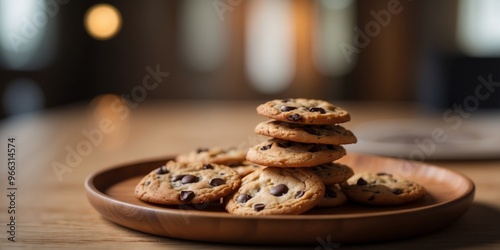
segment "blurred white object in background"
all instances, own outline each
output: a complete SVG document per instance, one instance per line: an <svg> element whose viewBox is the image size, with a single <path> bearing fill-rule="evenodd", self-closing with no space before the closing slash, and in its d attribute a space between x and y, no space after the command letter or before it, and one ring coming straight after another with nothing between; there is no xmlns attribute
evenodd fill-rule
<svg viewBox="0 0 500 250"><path fill-rule="evenodd" d="M245 55L246 65L246 71L251 82L254 87L261 92L267 94L278 93L287 89L293 79L295 70L295 39L293 23L292 1L280 0L273 1L261 0L248 1L249 6L246 31L246 51Z"/></svg>
<svg viewBox="0 0 500 250"><path fill-rule="evenodd" d="M56 19L60 7L58 3L54 1L20 0L18 1L0 1L0 63L3 68L13 70L31 71L40 69L48 65L53 58L55 53L56 43Z"/></svg>
<svg viewBox="0 0 500 250"><path fill-rule="evenodd" d="M346 145L346 149L355 152L388 156L418 161L433 160L455 160L478 159L500 158L500 133L499 129L500 119L499 114L475 114L474 118L465 119L460 121L448 122L441 118L399 119L376 120L358 125L352 129L358 139L358 143L351 145Z"/></svg>
<svg viewBox="0 0 500 250"><path fill-rule="evenodd" d="M471 56L483 57L500 56L500 1L494 0L460 0L458 6L457 29L457 34L458 44L465 53Z"/></svg>

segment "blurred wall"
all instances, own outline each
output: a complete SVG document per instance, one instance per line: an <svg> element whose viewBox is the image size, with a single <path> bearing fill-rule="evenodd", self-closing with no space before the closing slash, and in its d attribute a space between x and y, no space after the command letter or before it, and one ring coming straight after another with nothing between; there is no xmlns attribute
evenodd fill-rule
<svg viewBox="0 0 500 250"><path fill-rule="evenodd" d="M298 96L330 99L384 101L419 101L427 103L429 107L445 107L467 95L476 84L464 92L451 90L449 81L457 81L455 71L466 72L462 61L472 57L464 54L457 45L456 32L459 1L448 0L444 1L301 0L251 1L226 0L204 1L196 0L174 1L149 0L145 1L87 1L53 0L46 1L24 0L7 4L1 1L0 16L0 33L3 37L0 52L0 93L2 97L2 117L17 113L89 100L101 94L112 93L119 95L147 95L147 99L263 99ZM92 36L84 22L92 7L104 3L118 11L120 25L116 34L104 39ZM24 55L31 45L36 51L29 60L37 63L29 63L21 67L8 64ZM103 10L101 18L92 19L95 26L106 28L114 19ZM152 91L141 92L138 88L147 79L159 82ZM497 61L487 62L490 73L496 73ZM27 39L13 42L15 36ZM41 37L35 45L31 44L37 36ZM474 77L485 72L473 71ZM16 43L21 51L13 52ZM485 60L479 59L472 64L480 64ZM497 105L497 101L490 101L493 108Z"/></svg>

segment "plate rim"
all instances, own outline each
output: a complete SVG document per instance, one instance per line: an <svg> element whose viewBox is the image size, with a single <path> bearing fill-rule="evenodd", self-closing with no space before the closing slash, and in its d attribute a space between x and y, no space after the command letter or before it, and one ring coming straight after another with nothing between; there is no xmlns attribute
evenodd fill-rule
<svg viewBox="0 0 500 250"><path fill-rule="evenodd" d="M440 203L418 207L395 210L375 212L350 214L323 214L289 215L261 215L253 216L235 215L223 212L219 212L195 210L185 210L162 207L147 207L134 204L119 200L106 194L98 189L93 182L95 178L107 172L129 167L135 165L151 163L155 162L166 161L174 157L168 157L160 157L151 159L139 160L127 163L116 164L110 167L101 169L90 174L85 180L84 184L87 195L92 195L100 198L112 203L117 203L124 206L147 210L154 212L176 216L181 215L186 215L200 217L206 217L224 219L261 220L313 220L354 219L409 214L424 212L429 209L446 207L467 199L472 195L472 203L474 198L476 188L474 182L467 176L457 171L447 168L440 167L435 165L424 162L414 162L425 165L427 167L443 169L461 177L467 182L468 186L464 193L458 197ZM347 153L350 155L354 155L358 157L369 157L384 158L392 160L398 160L397 158L357 153Z"/></svg>

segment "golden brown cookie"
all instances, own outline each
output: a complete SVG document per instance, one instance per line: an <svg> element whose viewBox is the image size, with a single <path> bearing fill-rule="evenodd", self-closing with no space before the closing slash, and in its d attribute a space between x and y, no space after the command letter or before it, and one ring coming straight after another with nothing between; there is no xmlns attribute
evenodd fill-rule
<svg viewBox="0 0 500 250"><path fill-rule="evenodd" d="M347 202L347 198L345 194L336 186L338 185L328 185L330 186L325 186L325 192L324 196L316 207L324 208L341 206Z"/></svg>
<svg viewBox="0 0 500 250"><path fill-rule="evenodd" d="M285 140L306 143L314 143L340 145L356 143L357 139L352 132L339 125L319 125L299 124L280 121L270 120L258 124L255 129L255 133L262 135Z"/></svg>
<svg viewBox="0 0 500 250"><path fill-rule="evenodd" d="M299 98L294 99L290 98L291 99L280 99L272 100L258 106L257 111L258 114L272 119L293 123L310 124L333 124L347 122L350 120L350 116L347 111L328 102L322 100Z"/></svg>
<svg viewBox="0 0 500 250"><path fill-rule="evenodd" d="M213 147L211 148L199 148L193 151L182 154L177 155L176 160L177 162L186 163L195 162L210 163L223 164L227 165L244 161L246 156L247 150L238 149L234 147L227 148L223 147Z"/></svg>
<svg viewBox="0 0 500 250"><path fill-rule="evenodd" d="M349 200L369 205L381 205L385 206L400 205L415 201L425 196L426 192L422 186L416 183L399 176L381 172L382 173L364 173L356 174L350 178L347 182L341 185L342 191L345 193Z"/></svg>
<svg viewBox="0 0 500 250"><path fill-rule="evenodd" d="M234 163L230 165L228 165L240 175L240 177L243 177L253 172L264 168L264 166L253 163L249 161L245 161L238 163Z"/></svg>
<svg viewBox="0 0 500 250"><path fill-rule="evenodd" d="M297 168L276 168L269 167L256 171L243 178L242 183L238 191L229 197L226 205L226 209L229 213L239 215L278 215L301 214L316 206L324 195L324 186L320 179L315 175L312 172Z"/></svg>
<svg viewBox="0 0 500 250"><path fill-rule="evenodd" d="M332 162L328 163L308 168L308 169L320 177L325 185L330 185L344 182L354 175L353 170L349 167L343 164L342 164Z"/></svg>
<svg viewBox="0 0 500 250"><path fill-rule="evenodd" d="M309 167L331 162L340 158L346 154L345 150L342 146L321 144L307 144L282 140L280 139L270 139L250 148L248 151L246 158L250 161L264 166L283 167Z"/></svg>
<svg viewBox="0 0 500 250"><path fill-rule="evenodd" d="M235 191L241 183L241 179L236 171L227 166L212 163L206 164L200 162L190 163L180 163L173 161L169 161L166 165L154 170L144 177L138 184L135 189L135 193L136 197L144 201L153 203L171 205L206 203L219 200Z"/></svg>

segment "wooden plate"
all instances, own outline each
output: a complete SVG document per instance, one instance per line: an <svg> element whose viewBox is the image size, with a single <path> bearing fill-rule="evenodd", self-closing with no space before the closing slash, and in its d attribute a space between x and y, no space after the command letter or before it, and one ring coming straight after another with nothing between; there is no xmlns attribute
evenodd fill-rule
<svg viewBox="0 0 500 250"><path fill-rule="evenodd" d="M473 201L475 188L473 182L465 176L450 170L423 163L367 155L349 154L339 161L352 167L355 172L386 172L401 175L422 184L429 192L423 199L407 205L392 207L371 207L354 204L349 204L335 208L315 208L303 215L269 216L237 216L229 214L219 204L203 205L162 206L143 202L134 197L134 188L141 178L152 170L164 164L168 159L136 163L105 169L88 177L85 184L88 198L93 207L106 218L120 225L146 233L175 238L200 241L249 244L313 244L320 245L332 243L352 243L380 241L414 236L435 231L451 224L466 212Z"/></svg>

